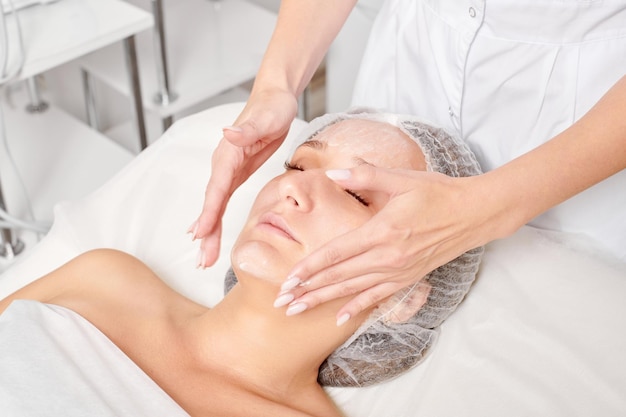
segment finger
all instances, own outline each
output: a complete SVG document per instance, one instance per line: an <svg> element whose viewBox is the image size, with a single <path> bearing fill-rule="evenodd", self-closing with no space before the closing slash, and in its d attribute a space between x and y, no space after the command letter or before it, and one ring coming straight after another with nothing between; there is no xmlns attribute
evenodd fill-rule
<svg viewBox="0 0 626 417"><path fill-rule="evenodd" d="M202 240L200 247L200 258L197 266L200 268L206 268L211 266L218 260L221 246L222 226L221 220L219 221L213 232L204 238Z"/></svg>
<svg viewBox="0 0 626 417"><path fill-rule="evenodd" d="M250 120L235 126L227 126L222 129L224 138L234 145L241 147L249 146L257 142L260 136L259 131L254 121Z"/></svg>
<svg viewBox="0 0 626 417"><path fill-rule="evenodd" d="M325 271L330 267L357 256L363 253L372 247L376 243L372 239L373 234L367 224L366 224L340 236L336 237L308 255L294 266L288 275L288 279L295 279L304 282L314 283L311 279L322 271L327 272L324 276L317 279L315 284L317 287L334 283L345 278L346 270L335 267L335 270Z"/></svg>
<svg viewBox="0 0 626 417"><path fill-rule="evenodd" d="M230 193L225 191L222 189L208 185L207 191L202 211L197 221L193 238L199 238L203 239L213 234L225 210Z"/></svg>
<svg viewBox="0 0 626 417"><path fill-rule="evenodd" d="M287 276L287 280L299 280L308 284L315 288L377 270L395 270L405 267L407 260L406 251L400 243L406 240L407 233L404 229L389 225L383 211L381 211L364 224L357 228L333 239L311 253L295 265ZM385 265L385 269L380 269Z"/></svg>
<svg viewBox="0 0 626 417"><path fill-rule="evenodd" d="M260 141L251 146L243 149L247 158L246 164L242 167L240 175L241 181L236 185L238 186L257 170L260 166L268 160L281 145L284 139L282 138L266 143Z"/></svg>
<svg viewBox="0 0 626 417"><path fill-rule="evenodd" d="M382 302L402 288L401 285L393 283L382 283L359 293L349 301L337 312L336 317L338 326L344 325L347 321L356 317L363 312L368 312Z"/></svg>
<svg viewBox="0 0 626 417"><path fill-rule="evenodd" d="M367 164L362 164L358 166L350 169L336 170L330 170L326 171L326 175L342 187L357 190L368 190L380 192L384 192L391 195L409 191L411 187L407 180L407 176L412 177L416 171L401 170L399 169L389 169L377 167Z"/></svg>
<svg viewBox="0 0 626 417"><path fill-rule="evenodd" d="M205 197L203 207L197 222L196 233L194 237L203 238L212 232L221 218L225 210L228 201L236 185L235 174L238 166L241 162L241 158L240 151L231 144L226 141L222 140L218 146L212 158L212 172L205 190Z"/></svg>
<svg viewBox="0 0 626 417"><path fill-rule="evenodd" d="M342 298L355 295L376 285L380 278L379 274L373 273L367 275L361 276L323 287L307 292L303 295L294 299L288 306L286 313L290 315L296 314L302 311L312 309L321 304L338 298Z"/></svg>
<svg viewBox="0 0 626 417"><path fill-rule="evenodd" d="M284 103L280 103L281 110L277 111L271 104L265 103L259 107L249 103L240 116L235 122L234 126L228 126L223 129L224 137L231 143L240 147L252 146L257 141L271 142L277 139L284 139L288 132L297 110L297 103L295 109L291 109L287 110Z"/></svg>
<svg viewBox="0 0 626 417"><path fill-rule="evenodd" d="M323 302L338 298L349 296L374 286L384 281L388 282L399 283L407 279L402 273L398 274L395 267L387 264L388 257L383 254L390 252L384 246L376 246L375 248L333 266L312 277L309 281L302 282L295 278L285 281L274 303L277 308L289 304L293 304L299 301L305 302L306 309L312 308Z"/></svg>
<svg viewBox="0 0 626 417"><path fill-rule="evenodd" d="M281 294L288 292L292 294L294 298L298 298L309 292L313 292L321 288L333 286L336 290L333 298L338 298L352 294L365 288L353 288L352 285L360 281L355 280L364 277L380 276L383 272L387 276L386 281L393 277L391 274L393 270L386 265L384 253L385 253L385 248L377 246L368 251L355 256L333 265L321 271L305 281L286 281L283 288L281 286ZM370 287L378 282L371 282ZM340 286L341 283L345 283L345 286ZM328 298L323 301L329 301Z"/></svg>

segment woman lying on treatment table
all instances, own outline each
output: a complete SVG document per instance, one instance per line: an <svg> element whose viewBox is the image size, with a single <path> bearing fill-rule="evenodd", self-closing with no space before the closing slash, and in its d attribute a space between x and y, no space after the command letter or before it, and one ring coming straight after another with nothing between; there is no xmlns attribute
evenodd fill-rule
<svg viewBox="0 0 626 417"><path fill-rule="evenodd" d="M475 277L483 248L474 249L436 270L411 288L398 288L393 296L345 323L337 323L335 315L346 299L339 299L291 317L273 304L284 276L296 262L327 241L365 223L387 202L388 195L360 195L340 188L325 175L325 170L365 163L384 168L437 171L454 177L478 174L478 163L463 144L441 131L410 118L362 111L348 114L329 115L312 122L286 166L286 172L269 182L259 193L231 254L232 267L239 283L211 310L186 298L169 288L145 265L130 255L110 249L94 250L81 255L0 302L0 312L9 311L13 300L27 299L64 307L83 317L100 330L191 416L341 416L320 385L365 385L393 377L418 363L431 347L440 325L463 299ZM300 308L284 300L288 314Z"/></svg>

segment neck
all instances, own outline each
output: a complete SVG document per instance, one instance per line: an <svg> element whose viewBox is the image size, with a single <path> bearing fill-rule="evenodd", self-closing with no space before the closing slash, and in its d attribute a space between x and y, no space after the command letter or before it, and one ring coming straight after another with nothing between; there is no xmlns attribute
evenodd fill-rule
<svg viewBox="0 0 626 417"><path fill-rule="evenodd" d="M201 338L200 344L208 359L230 364L228 372L234 377L263 390L263 394L285 398L306 388L317 387L318 368L328 355L345 341L355 330L357 320L340 327L335 324L336 312L345 300L330 302L295 316L287 317L284 308L274 308L272 304L278 291L278 285L256 278L249 278L239 274L239 282L224 299L204 316L200 323L206 330L197 330Z"/></svg>

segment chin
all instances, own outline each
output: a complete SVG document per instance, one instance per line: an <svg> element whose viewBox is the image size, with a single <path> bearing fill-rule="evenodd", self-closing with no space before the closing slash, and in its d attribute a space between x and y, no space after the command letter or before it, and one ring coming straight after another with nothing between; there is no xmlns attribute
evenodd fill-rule
<svg viewBox="0 0 626 417"><path fill-rule="evenodd" d="M270 282L279 286L283 283L290 268L293 263L288 262L287 257L276 248L267 242L254 240L255 241L236 242L231 252L231 263L234 271L240 280L244 275Z"/></svg>

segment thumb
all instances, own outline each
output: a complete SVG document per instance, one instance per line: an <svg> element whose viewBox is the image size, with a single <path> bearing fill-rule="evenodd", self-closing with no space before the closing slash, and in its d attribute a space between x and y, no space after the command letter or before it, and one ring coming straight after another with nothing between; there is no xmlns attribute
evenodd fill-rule
<svg viewBox="0 0 626 417"><path fill-rule="evenodd" d="M381 192L391 195L403 193L411 189L410 180L415 176L415 171L399 169L390 169L377 167L367 164L362 164L357 167L346 169L327 170L325 175L342 187L357 190L368 190L377 192Z"/></svg>
<svg viewBox="0 0 626 417"><path fill-rule="evenodd" d="M248 120L236 126L227 126L222 129L224 138L234 145L241 147L249 146L258 141L260 137L265 136L265 132L260 131L256 123L252 120Z"/></svg>

